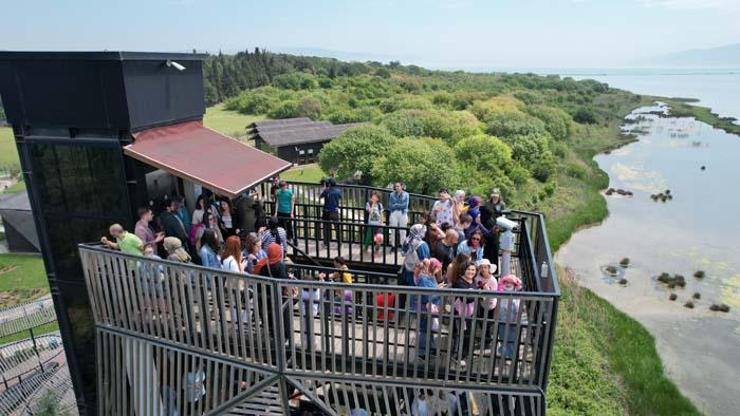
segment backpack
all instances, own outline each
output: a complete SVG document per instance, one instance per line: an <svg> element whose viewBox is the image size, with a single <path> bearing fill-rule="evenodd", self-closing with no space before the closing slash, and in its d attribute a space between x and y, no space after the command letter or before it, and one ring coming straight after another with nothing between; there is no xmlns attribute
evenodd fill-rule
<svg viewBox="0 0 740 416"><path fill-rule="evenodd" d="M416 265L419 261L419 257L417 252L418 248L416 249L410 249L410 246L409 249L405 257L404 256L404 261L403 265L407 271L413 271Z"/></svg>

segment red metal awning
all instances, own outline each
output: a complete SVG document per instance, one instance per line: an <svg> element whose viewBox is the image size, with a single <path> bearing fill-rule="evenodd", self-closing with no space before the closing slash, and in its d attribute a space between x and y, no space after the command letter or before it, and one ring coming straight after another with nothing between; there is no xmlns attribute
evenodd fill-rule
<svg viewBox="0 0 740 416"><path fill-rule="evenodd" d="M185 179L232 198L249 188L290 167L291 163L255 148L241 143L237 140L204 127L200 121L192 121L173 125L145 130L134 134L134 143L124 147L124 153L151 166L161 169L181 178Z"/></svg>

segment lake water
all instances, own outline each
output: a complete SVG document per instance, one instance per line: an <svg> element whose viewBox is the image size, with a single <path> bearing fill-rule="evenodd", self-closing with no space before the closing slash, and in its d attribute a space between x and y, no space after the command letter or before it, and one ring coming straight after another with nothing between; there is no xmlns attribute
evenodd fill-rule
<svg viewBox="0 0 740 416"><path fill-rule="evenodd" d="M640 122L627 125L641 132L637 142L594 159L609 174L611 187L631 190L633 197L606 196L610 215L602 224L579 231L557 254L558 262L575 272L579 281L646 326L654 335L668 374L688 397L705 413L715 415L737 414L740 404L740 223L740 138L687 118L664 118L652 115L632 114L632 118L640 117ZM612 85L639 93L701 98L703 104L718 107L721 114L740 118L740 78L737 74L703 75L679 77L675 75L623 75L595 77ZM669 289L655 278L662 272L685 275L687 283L685 288ZM625 287L604 271L607 266L616 265L622 257L630 257L631 263L627 269L618 268L619 276L628 279ZM730 313L710 312L709 305L724 302L732 307ZM655 203L650 195L669 190L674 199ZM707 276L700 280L692 276L696 270L704 270ZM683 306L690 299L695 304L692 310ZM650 112L661 108L643 108L637 112ZM701 85L707 86L707 95L701 95ZM668 300L671 293L678 295L675 301ZM692 299L694 292L702 295L699 300Z"/></svg>
<svg viewBox="0 0 740 416"><path fill-rule="evenodd" d="M570 72L575 79L594 79L605 82L614 87L642 94L675 97L683 97L696 98L700 100L699 104L709 107L722 116L730 116L740 119L740 69L703 70L699 69L688 70L684 69L657 69L653 70L635 69L623 69L625 70L595 71L582 70Z"/></svg>

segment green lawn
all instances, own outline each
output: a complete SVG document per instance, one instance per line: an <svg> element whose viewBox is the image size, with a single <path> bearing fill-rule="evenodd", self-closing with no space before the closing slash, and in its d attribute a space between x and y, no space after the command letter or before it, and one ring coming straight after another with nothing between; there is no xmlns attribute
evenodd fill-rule
<svg viewBox="0 0 740 416"><path fill-rule="evenodd" d="M7 307L39 297L49 293L49 288L42 257L34 255L0 254L0 307Z"/></svg>
<svg viewBox="0 0 740 416"><path fill-rule="evenodd" d="M0 171L12 168L19 168L20 164L14 139L11 128L7 127L0 127Z"/></svg>
<svg viewBox="0 0 740 416"><path fill-rule="evenodd" d="M323 178L327 176L317 164L309 164L307 165L302 165L291 169L281 174L280 177L285 180L290 181L298 181L303 182L318 183Z"/></svg>
<svg viewBox="0 0 740 416"><path fill-rule="evenodd" d="M19 192L24 191L26 190L26 186L24 181L18 181L7 189L7 190L4 191L7 193L15 193Z"/></svg>
<svg viewBox="0 0 740 416"><path fill-rule="evenodd" d="M247 125L255 121L266 118L263 116L246 115L233 111L226 110L223 104L219 104L208 108L204 117L204 124L208 127L229 136L239 138L245 135Z"/></svg>
<svg viewBox="0 0 740 416"><path fill-rule="evenodd" d="M33 332L34 336L38 336L42 335L59 330L58 322L49 322L51 323L44 324L37 327L33 328ZM30 338L30 331L23 331L13 334L9 335L5 337L0 337L0 345L9 343L25 339Z"/></svg>

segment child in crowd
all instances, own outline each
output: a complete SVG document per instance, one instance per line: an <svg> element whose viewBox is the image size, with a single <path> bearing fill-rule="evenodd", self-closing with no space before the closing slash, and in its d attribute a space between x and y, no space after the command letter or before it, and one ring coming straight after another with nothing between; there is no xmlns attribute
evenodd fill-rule
<svg viewBox="0 0 740 416"><path fill-rule="evenodd" d="M318 288L312 288L307 286L302 288L300 293L301 303L301 321L300 326L302 329L302 345L309 350L316 350L318 346L314 336L315 328L314 319L318 316L321 298L322 289ZM323 281L325 274L319 273L317 277L319 281ZM311 272L305 274L307 280L311 280L313 275Z"/></svg>
<svg viewBox="0 0 740 416"><path fill-rule="evenodd" d="M372 191L370 195L370 199L366 204L367 223L368 225L366 232L364 243L368 252L372 251L374 245L376 246L374 252L377 257L380 253L380 244L382 244L382 228L376 226L383 225L383 213L384 209L383 205L380 201L380 196L377 191Z"/></svg>
<svg viewBox="0 0 740 416"><path fill-rule="evenodd" d="M428 321L430 316L435 310L438 314L440 303L440 297L437 295L430 296L422 293L422 295L410 295L410 309L418 318L417 354L421 360L425 360L427 352L436 353L435 341L433 335L429 335L433 322ZM441 268L441 263L435 259L425 259L417 263L414 272L414 279L417 287L431 288L435 288L439 287L437 282L433 275L432 269L436 270Z"/></svg>
<svg viewBox="0 0 740 416"><path fill-rule="evenodd" d="M505 276L511 274L511 256L514 249L514 241L513 230L516 225L516 223L502 216L496 220L497 224L500 228L502 230L500 239L501 259L501 276Z"/></svg>
<svg viewBox="0 0 740 416"><path fill-rule="evenodd" d="M520 318L520 299L512 297L505 297L500 300L498 307L499 311L498 338L502 343L503 355L505 359L510 359L514 358L515 350L515 341L518 337L517 332L517 324ZM522 289L522 283L520 279L514 275L509 274L502 277L499 281L498 291L508 293L518 291Z"/></svg>
<svg viewBox="0 0 740 416"><path fill-rule="evenodd" d="M342 283L351 284L353 279L345 260L341 255L334 258L334 267L338 270L327 275L323 272L319 274L319 278ZM353 299L352 292L349 288L342 290L336 290L334 302L335 302L334 313L339 314L345 313L350 314L353 312Z"/></svg>
<svg viewBox="0 0 740 416"><path fill-rule="evenodd" d="M476 279L476 285L478 289L488 292L479 304L478 313L478 317L486 324L493 322L495 310L497 303L497 298L490 295L498 291L498 283L496 278L494 277L497 267L488 260L484 258L478 262L479 273ZM494 329L491 325L483 329L486 339L486 346L492 342Z"/></svg>

